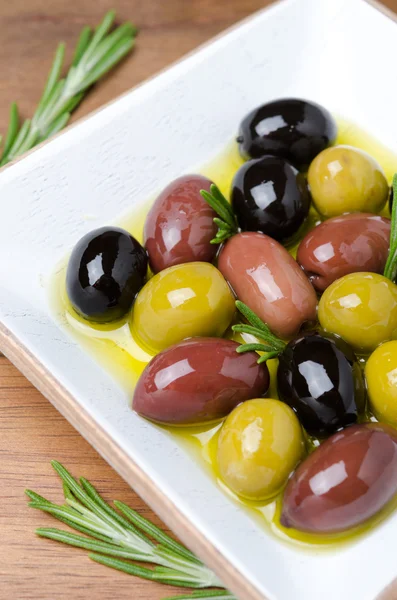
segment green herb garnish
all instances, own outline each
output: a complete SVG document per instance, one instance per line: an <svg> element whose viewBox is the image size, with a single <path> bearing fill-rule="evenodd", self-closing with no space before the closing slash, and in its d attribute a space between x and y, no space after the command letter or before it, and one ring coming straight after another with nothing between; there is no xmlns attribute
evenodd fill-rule
<svg viewBox="0 0 397 600"><path fill-rule="evenodd" d="M66 126L72 113L77 107L90 87L116 65L124 57L129 53L134 44L137 28L129 22L125 23L109 33L114 21L115 11L109 11L94 32L87 26L82 31L75 49L72 65L64 79L60 79L65 53L65 43L59 44L42 96L32 119L26 119L21 126L17 104L13 103L11 107L9 125L0 160L0 166L4 165L53 135Z"/></svg>
<svg viewBox="0 0 397 600"><path fill-rule="evenodd" d="M395 282L397 274L397 207L396 209L397 201L397 173L393 177L392 185L393 191L393 201L391 217L391 223L390 244L388 257L384 271L384 276L391 280L393 282Z"/></svg>
<svg viewBox="0 0 397 600"><path fill-rule="evenodd" d="M249 324L237 324L232 327L233 331L240 333L245 333L253 335L266 343L246 343L239 346L236 351L240 353L255 351L260 351L265 353L257 359L258 365L281 354L285 348L286 344L271 332L268 326L247 306L240 301L236 301L236 306L240 313L245 317Z"/></svg>
<svg viewBox="0 0 397 600"><path fill-rule="evenodd" d="M215 237L211 241L212 244L220 244L227 240L238 232L238 226L236 218L229 203L215 184L211 184L210 192L201 189L200 194L219 216L213 219L214 223L219 227Z"/></svg>
<svg viewBox="0 0 397 600"><path fill-rule="evenodd" d="M55 528L40 528L35 531L39 536L91 551L89 558L104 565L141 578L179 587L200 588L223 588L216 590L208 590L180 596L178 600L199 598L203 600L215 598L219 600L238 600L224 588L217 576L200 561L194 554L128 506L122 502L114 501L117 511L104 501L92 484L83 477L77 482L61 463L52 460L52 465L62 480L65 503L59 506L30 490L25 491L30 500L29 506L47 513L85 535L79 535ZM135 563L152 563L153 569Z"/></svg>

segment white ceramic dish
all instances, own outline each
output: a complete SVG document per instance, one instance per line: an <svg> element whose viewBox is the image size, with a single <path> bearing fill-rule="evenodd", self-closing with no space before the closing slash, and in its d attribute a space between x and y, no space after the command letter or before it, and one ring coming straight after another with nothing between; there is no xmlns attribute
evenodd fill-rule
<svg viewBox="0 0 397 600"><path fill-rule="evenodd" d="M239 121L246 111L258 104L280 96L301 96L320 102L332 111L352 119L397 151L397 119L395 113L397 79L388 65L397 54L397 25L390 18L363 0L285 0L258 14L66 132L17 163L4 169L0 175L2 214L0 225L0 347L143 497L218 574L240 599L297 600L373 600L397 574L395 543L397 532L397 513L357 542L325 552L305 551L276 540L233 503L172 439L134 414L127 406L124 390L56 323L49 305L47 286L56 264L86 231L111 221L140 203L172 178L215 155L234 134Z"/></svg>

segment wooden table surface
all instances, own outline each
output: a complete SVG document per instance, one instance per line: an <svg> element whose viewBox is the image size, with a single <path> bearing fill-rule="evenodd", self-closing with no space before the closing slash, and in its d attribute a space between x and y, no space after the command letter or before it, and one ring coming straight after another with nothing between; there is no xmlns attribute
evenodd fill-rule
<svg viewBox="0 0 397 600"><path fill-rule="evenodd" d="M27 508L23 489L29 487L56 501L61 501L59 481L48 463L52 458L61 461L77 476L88 476L108 500L117 499L124 501L155 522L160 522L152 512L52 406L4 357L0 357L0 596L0 600L42 600L94 598L98 600L156 600L172 594L172 589L137 579L92 563L84 551L37 538L33 533L37 526L56 526L51 517ZM95 25L108 9L116 8L119 21L130 19L141 28L136 50L116 71L95 87L76 113L76 119L100 106L162 68L240 19L269 3L264 0L52 0L0 0L0 23L2 35L2 49L0 56L0 132L5 133L10 102L17 100L23 116L31 116L39 96L57 44L61 40L66 42L70 51L82 27L87 24ZM385 0L384 4L397 12L397 0Z"/></svg>

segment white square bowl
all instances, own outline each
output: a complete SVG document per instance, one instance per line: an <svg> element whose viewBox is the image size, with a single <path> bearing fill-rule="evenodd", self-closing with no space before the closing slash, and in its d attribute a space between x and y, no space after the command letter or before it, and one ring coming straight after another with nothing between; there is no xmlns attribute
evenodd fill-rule
<svg viewBox="0 0 397 600"><path fill-rule="evenodd" d="M170 437L133 413L127 406L125 392L58 324L51 310L47 288L56 264L85 232L109 222L142 203L160 187L193 166L207 162L234 135L241 117L254 106L280 96L308 97L353 120L397 152L397 119L395 115L397 79L388 65L397 54L397 27L394 21L364 0L285 0L257 14L151 80L75 126L0 173L1 218L0 223L0 348L36 385L201 558L211 566L241 600L373 600L397 575L395 544L397 536L397 513L355 543L323 551L306 551L279 541L230 501L202 469ZM95 215L95 220L87 221L86 214Z"/></svg>

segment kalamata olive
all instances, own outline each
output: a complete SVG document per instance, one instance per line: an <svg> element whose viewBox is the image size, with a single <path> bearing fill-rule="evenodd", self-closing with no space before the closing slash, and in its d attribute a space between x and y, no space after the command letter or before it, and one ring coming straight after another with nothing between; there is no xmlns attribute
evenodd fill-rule
<svg viewBox="0 0 397 600"><path fill-rule="evenodd" d="M389 187L384 173L381 167L374 158L362 150L351 146L341 145L324 150L314 159L309 168L308 175L308 180L313 202L318 212L327 218L350 212L365 212L376 213L380 212L386 203L389 193Z"/></svg>
<svg viewBox="0 0 397 600"><path fill-rule="evenodd" d="M151 269L155 273L174 265L197 261L211 262L216 254L217 246L209 243L215 235L217 228L213 220L217 215L200 194L200 190L210 191L211 181L202 175L186 175L176 179L165 188L156 200L146 218L144 230L144 242L149 255Z"/></svg>
<svg viewBox="0 0 397 600"><path fill-rule="evenodd" d="M213 338L191 338L160 353L149 363L143 372L135 389L132 406L135 411L145 417L158 422L177 425L185 425L198 424L223 418L242 402L265 394L269 385L269 373L266 366L257 364L258 355L254 352L242 354L237 353L238 344L230 340Z"/></svg>
<svg viewBox="0 0 397 600"><path fill-rule="evenodd" d="M241 155L245 158L256 158L269 154L282 157L293 163L297 168L301 169L308 165L318 153L334 142L337 132L337 127L335 121L329 112L317 104L299 99L281 99L263 105L250 112L243 120L240 126L238 141Z"/></svg>
<svg viewBox="0 0 397 600"><path fill-rule="evenodd" d="M356 351L367 353L371 352L380 344L396 337L397 333L397 286L384 276L367 272L347 275L337 280L326 289L320 300L318 314L319 321L323 329L327 332L338 335L346 341Z"/></svg>
<svg viewBox="0 0 397 600"><path fill-rule="evenodd" d="M337 279L349 273L364 271L383 273L389 251L390 231L390 220L370 213L355 213L332 218L320 224L307 234L300 243L297 253L297 260L304 270L315 288L321 292Z"/></svg>
<svg viewBox="0 0 397 600"><path fill-rule="evenodd" d="M103 227L87 234L77 243L73 250L68 263L66 277L66 288L69 299L75 311L86 319L96 322L109 322L123 317L130 309L136 295L144 284L147 272L147 254L138 241L125 230L115 227Z"/></svg>
<svg viewBox="0 0 397 600"><path fill-rule="evenodd" d="M133 336L151 350L157 352L177 343L188 337L215 337L222 336L232 320L235 310L234 297L222 274L212 264L203 262L194 262L174 266L160 272L150 279L138 295L135 302L130 325Z"/></svg>
<svg viewBox="0 0 397 600"><path fill-rule="evenodd" d="M277 379L279 397L295 410L302 425L312 435L321 436L332 433L357 421L358 407L364 408L364 384L360 367L351 348L341 340L336 341L322 336L317 333L309 333L290 342L279 356Z"/></svg>
<svg viewBox="0 0 397 600"><path fill-rule="evenodd" d="M355 425L335 434L318 447L298 468L289 481L284 494L283 507L281 518L282 525L307 532L320 533L333 533L347 530L363 523L373 516L387 504L397 492L397 431L387 425L375 423Z"/></svg>
<svg viewBox="0 0 397 600"><path fill-rule="evenodd" d="M303 456L305 450L302 430L296 415L286 404L274 399L253 399L245 402L233 410L222 426L218 440L217 455L217 462L221 478L232 491L240 496L254 500L268 499L278 493L285 483L291 473Z"/></svg>
<svg viewBox="0 0 397 600"><path fill-rule="evenodd" d="M397 341L392 341L385 343L378 347L371 355L366 363L365 370L370 407L372 411L379 420L387 422L396 427L397 423Z"/></svg>
<svg viewBox="0 0 397 600"><path fill-rule="evenodd" d="M299 228L307 217L310 206L310 198L305 177L301 174L289 163L282 158L271 156L266 156L260 159L248 161L240 167L235 176L232 183L231 199L232 207L240 227L244 231L259 231L280 241L291 237Z"/></svg>
<svg viewBox="0 0 397 600"><path fill-rule="evenodd" d="M316 319L317 296L313 288L300 267L284 247L273 239L261 233L245 232L236 235L227 241L219 256L218 267L233 289L238 298L252 310L267 324L275 334L283 338L291 337L298 332L303 322Z"/></svg>

